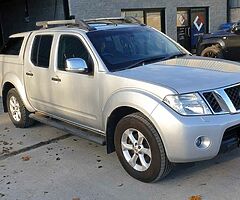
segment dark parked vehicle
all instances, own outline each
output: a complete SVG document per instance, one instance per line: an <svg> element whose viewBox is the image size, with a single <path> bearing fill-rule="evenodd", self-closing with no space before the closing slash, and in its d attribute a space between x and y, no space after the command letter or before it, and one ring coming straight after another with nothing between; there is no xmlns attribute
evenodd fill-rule
<svg viewBox="0 0 240 200"><path fill-rule="evenodd" d="M236 61L240 61L240 23L238 22L233 25L228 29L219 30L219 31L210 34L206 34L200 37L198 42L196 54L200 56L216 58L221 58Z"/></svg>
<svg viewBox="0 0 240 200"><path fill-rule="evenodd" d="M232 28L234 24L235 25L237 23L231 23L233 22L229 23L224 23L219 26L218 30L228 30Z"/></svg>

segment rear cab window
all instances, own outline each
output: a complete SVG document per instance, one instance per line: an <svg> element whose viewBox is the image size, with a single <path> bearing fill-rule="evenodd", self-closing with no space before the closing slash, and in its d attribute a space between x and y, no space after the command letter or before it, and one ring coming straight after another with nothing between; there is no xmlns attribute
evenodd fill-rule
<svg viewBox="0 0 240 200"><path fill-rule="evenodd" d="M38 35L36 36L35 36L32 47L31 56L31 62L37 67L45 68L49 68L49 64L50 60L51 51L53 39L53 35Z"/></svg>
<svg viewBox="0 0 240 200"><path fill-rule="evenodd" d="M3 46L0 51L0 54L5 55L11 55L18 56L20 53L21 48L23 43L24 37L12 37L14 38L9 38L8 42L4 45Z"/></svg>

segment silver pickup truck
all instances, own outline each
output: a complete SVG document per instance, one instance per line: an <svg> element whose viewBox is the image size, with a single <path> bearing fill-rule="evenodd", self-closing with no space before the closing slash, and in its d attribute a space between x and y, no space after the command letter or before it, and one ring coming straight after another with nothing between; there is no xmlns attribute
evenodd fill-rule
<svg viewBox="0 0 240 200"><path fill-rule="evenodd" d="M131 18L105 18L103 19L57 21L39 22L37 26L43 26L40 30L12 35L0 53L0 82L4 111L9 113L10 118L16 127L23 128L31 126L37 120L81 135L86 138L106 143L108 153L116 151L118 157L125 170L133 177L144 182L154 182L166 176L171 170L174 163L180 163L204 160L214 158L219 152L234 148L239 145L240 131L240 67L238 63L222 60L194 57L177 43L162 33Z"/></svg>

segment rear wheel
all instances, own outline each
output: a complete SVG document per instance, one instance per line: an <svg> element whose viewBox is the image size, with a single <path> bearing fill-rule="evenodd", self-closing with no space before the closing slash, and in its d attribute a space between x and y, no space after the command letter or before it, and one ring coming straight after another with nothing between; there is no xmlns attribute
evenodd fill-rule
<svg viewBox="0 0 240 200"><path fill-rule="evenodd" d="M219 47L214 45L210 47L205 48L202 52L201 55L201 56L205 57L218 58L223 58L222 49Z"/></svg>
<svg viewBox="0 0 240 200"><path fill-rule="evenodd" d="M163 178L171 171L172 165L169 161L166 155L164 147L160 137L158 133L154 127L144 115L140 113L133 113L121 119L116 128L115 137L115 144L117 155L122 165L129 175L141 181L146 182L154 182L159 180Z"/></svg>
<svg viewBox="0 0 240 200"><path fill-rule="evenodd" d="M30 113L26 108L23 103L16 89L14 88L10 90L7 95L7 103L8 113L10 117L11 120L16 127L21 128L25 128L30 126L33 125L34 121L33 119L29 118Z"/></svg>

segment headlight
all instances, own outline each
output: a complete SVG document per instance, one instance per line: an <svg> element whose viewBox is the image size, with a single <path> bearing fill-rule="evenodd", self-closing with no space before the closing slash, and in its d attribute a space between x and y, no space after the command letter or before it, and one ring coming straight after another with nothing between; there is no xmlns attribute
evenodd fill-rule
<svg viewBox="0 0 240 200"><path fill-rule="evenodd" d="M183 115L208 115L212 114L210 110L204 101L199 94L195 93L191 93L193 94L174 95L169 95L165 97L163 101L173 109L177 112Z"/></svg>

